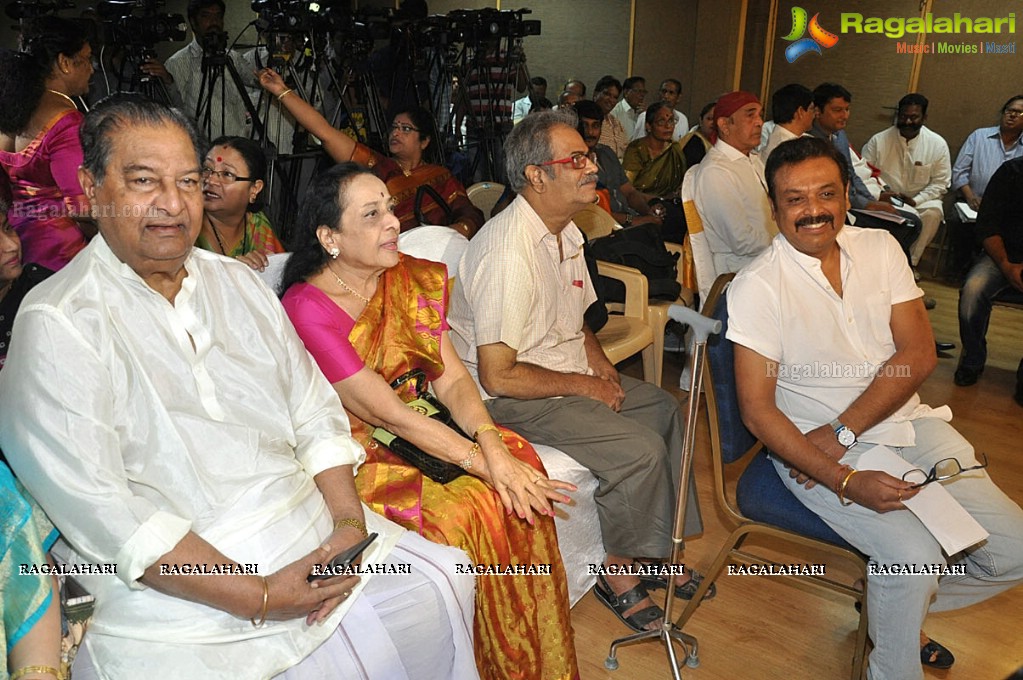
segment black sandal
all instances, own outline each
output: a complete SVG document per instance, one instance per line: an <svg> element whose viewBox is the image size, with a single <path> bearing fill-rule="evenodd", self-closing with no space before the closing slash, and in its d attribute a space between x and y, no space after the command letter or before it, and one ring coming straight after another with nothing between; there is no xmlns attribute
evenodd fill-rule
<svg viewBox="0 0 1023 680"><path fill-rule="evenodd" d="M686 568L686 573L690 576L689 580L684 583L675 586L675 597L687 600L691 600L695 595L700 585L704 581L704 576L695 570ZM668 575L645 575L640 577L641 581L649 588L654 589L664 589L667 587ZM712 599L716 596L716 584L712 583L703 598L704 601Z"/></svg>
<svg viewBox="0 0 1023 680"><path fill-rule="evenodd" d="M955 658L949 650L939 643L929 638L929 642L921 648L921 661L923 665L937 669L948 669L954 664Z"/></svg>
<svg viewBox="0 0 1023 680"><path fill-rule="evenodd" d="M631 629L637 632L645 632L649 623L663 619L663 610L655 605L644 608L627 617L623 614L641 601L650 596L642 582L622 594L615 594L602 575L598 575L593 590L595 597L603 604L614 613L616 617Z"/></svg>

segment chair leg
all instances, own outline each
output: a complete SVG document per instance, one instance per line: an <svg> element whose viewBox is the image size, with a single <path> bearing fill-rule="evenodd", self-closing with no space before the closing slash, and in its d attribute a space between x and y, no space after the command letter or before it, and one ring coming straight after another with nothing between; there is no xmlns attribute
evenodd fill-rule
<svg viewBox="0 0 1023 680"><path fill-rule="evenodd" d="M681 615L676 619L675 624L680 629L684 628L685 623L690 619L702 602L704 596L711 586L719 577L725 566L732 551L736 549L745 539L748 532L747 527L741 526L734 530L728 538L709 569L705 574L704 580L694 595L687 603Z"/></svg>
<svg viewBox="0 0 1023 680"><path fill-rule="evenodd" d="M657 342L655 334L655 339L653 343L642 350L641 354L642 358L644 380L660 387L661 379L660 373L658 369L658 357L656 349ZM663 353L663 333L661 339L661 349Z"/></svg>
<svg viewBox="0 0 1023 680"><path fill-rule="evenodd" d="M863 593L861 603L861 609L858 628L856 634L852 667L850 676L852 680L864 680L866 676L866 650L868 642L868 610L866 602L867 588L866 582L864 579Z"/></svg>

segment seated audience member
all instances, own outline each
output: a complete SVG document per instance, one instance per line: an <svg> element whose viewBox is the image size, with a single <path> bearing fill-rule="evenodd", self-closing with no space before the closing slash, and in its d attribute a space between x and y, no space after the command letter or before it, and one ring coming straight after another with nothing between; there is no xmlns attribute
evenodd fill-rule
<svg viewBox="0 0 1023 680"><path fill-rule="evenodd" d="M423 215L428 224L449 226L470 239L485 221L481 211L470 202L462 184L445 167L425 162L424 156L431 146L433 121L429 113L418 106L399 113L393 119L388 142L393 158L385 156L356 141L331 125L322 115L290 89L276 72L265 68L259 75L261 85L278 99L305 129L322 141L325 151L337 162L353 161L369 167L386 183L397 204L394 211L401 223L402 232L420 225L415 212L417 190L422 186L430 187L446 202L452 213L450 224L444 209L425 193L421 205Z"/></svg>
<svg viewBox="0 0 1023 680"><path fill-rule="evenodd" d="M618 103L622 88L621 83L611 75L600 78L594 88L593 99L601 108L605 115L605 119L602 128L600 143L612 149L619 160L621 160L629 143L629 135L618 118L611 115L612 111Z"/></svg>
<svg viewBox="0 0 1023 680"><path fill-rule="evenodd" d="M657 216L663 220L662 237L666 240L681 244L685 238L686 226L684 215L676 200L687 168L683 146L680 141L672 142L670 136L672 111L665 102L658 102L649 107L648 112L651 117L647 124L648 134L630 144L622 164L626 179L641 195L651 197L648 201L658 199Z"/></svg>
<svg viewBox="0 0 1023 680"><path fill-rule="evenodd" d="M200 136L183 113L133 95L105 99L88 114L82 127L82 186L93 205L112 208L98 212L99 235L70 265L31 292L22 307L7 363L0 375L0 443L14 471L61 531L66 562L116 565L116 573L82 574L79 582L97 598L96 611L74 667L74 678L138 678L141 668L151 677L248 678L364 675L371 678L447 677L477 677L471 650L472 577L455 575L455 565L468 559L460 550L432 544L364 508L354 488L354 470L364 459L335 393L314 365L275 298L248 267L192 247L202 222ZM309 583L306 576L364 537L370 529L379 536L362 555L363 564L411 565L408 573L335 576Z"/></svg>
<svg viewBox="0 0 1023 680"><path fill-rule="evenodd" d="M675 109L681 94L682 83L675 79L667 79L660 84L660 100L666 103L672 110L675 120L675 125L672 135L672 141L679 141L689 130L689 121L685 114ZM646 122L647 112L642 110L638 115L636 124L631 134L630 141L634 141L647 134Z"/></svg>
<svg viewBox="0 0 1023 680"><path fill-rule="evenodd" d="M285 252L262 208L263 204L261 197L266 174L266 161L262 148L253 140L237 137L220 137L212 142L212 147L206 155L202 169L204 214L201 231L195 245L200 248L239 259L258 271L267 266L269 254Z"/></svg>
<svg viewBox="0 0 1023 680"><path fill-rule="evenodd" d="M71 97L87 94L92 73L92 49L82 25L72 20L53 16L41 16L25 22L22 37L22 51L0 50L0 165L0 195L11 200L10 220L21 240L27 260L52 270L59 270L84 248L94 229L88 213L88 207L76 174L83 157L77 134L83 118Z"/></svg>
<svg viewBox="0 0 1023 680"><path fill-rule="evenodd" d="M670 197L677 196L687 167L682 144L672 141L672 133L674 126L673 111L665 101L653 103L647 111L646 135L629 144L622 165L631 182L640 190L657 196Z"/></svg>
<svg viewBox="0 0 1023 680"><path fill-rule="evenodd" d="M10 345L14 319L25 296L33 287L54 273L33 263L23 264L20 239L7 217L8 207L0 202L0 369L3 368Z"/></svg>
<svg viewBox="0 0 1023 680"><path fill-rule="evenodd" d="M634 140L633 132L636 128L639 117L645 107L645 98L647 93L645 81L643 77L634 76L623 80L622 98L609 115L614 116L622 125L626 132L627 140ZM645 128L642 129L645 135Z"/></svg>
<svg viewBox="0 0 1023 680"><path fill-rule="evenodd" d="M1015 290L1018 294L1023 291L1023 165L1023 157L1004 163L994 174L986 187L975 230L984 250L971 269L960 292L958 313L960 332L963 349L954 378L955 385L966 386L975 384L983 371L987 356L986 332L989 324L993 298L1004 291ZM1023 360L1017 371L1014 400L1023 406Z"/></svg>
<svg viewBox="0 0 1023 680"><path fill-rule="evenodd" d="M557 105L559 109L565 109L570 107L582 99L579 95L569 90L565 90L559 95Z"/></svg>
<svg viewBox="0 0 1023 680"><path fill-rule="evenodd" d="M596 299L582 254L583 236L570 217L596 199L597 168L576 128L576 116L554 111L530 115L511 132L505 146L509 176L518 197L471 241L457 271L449 316L454 346L476 380L490 416L533 442L555 446L593 471L599 480L598 509L607 565L632 565L637 556L662 559L668 556L681 458L681 428L677 399L654 385L618 374L583 321L583 311ZM665 579L640 580L637 576L617 573L599 576L595 593L625 624L636 630L658 627L662 611L648 598L647 587L666 587ZM685 535L697 533L702 525L695 493L689 493ZM683 597L694 595L700 576L688 571L676 593Z"/></svg>
<svg viewBox="0 0 1023 680"><path fill-rule="evenodd" d="M704 105L700 112L698 124L694 126L679 140L686 160L687 168L691 168L700 163L713 145L716 138L714 115L714 107L716 102L712 101Z"/></svg>
<svg viewBox="0 0 1023 680"><path fill-rule="evenodd" d="M1023 581L1023 511L981 470L973 448L947 421L952 417L947 408L932 409L921 403L916 391L936 365L931 328L912 273L892 236L880 231L843 226L850 175L844 157L831 145L817 139L798 139L781 144L768 159L766 173L773 213L781 232L768 250L737 275L728 291L729 321L728 338L734 342L736 385L744 423L770 449L777 474L800 502L819 516L843 538L878 565L956 565L965 570L965 576L867 574L868 633L875 644L868 663L869 679L924 679L921 664L945 668L955 659L941 646L918 633L927 612L954 609L985 600ZM890 447L889 455L925 472L942 459L954 458L966 472L941 484L989 533L988 539L946 558L939 543L904 503L918 494L921 485L861 465L862 456L879 445ZM811 365L873 368L813 377L800 368ZM880 371L883 365L907 370Z"/></svg>
<svg viewBox="0 0 1023 680"><path fill-rule="evenodd" d="M707 243L712 255L715 275L738 271L767 247L777 230L772 219L764 179L764 166L759 156L751 151L759 144L762 106L756 96L748 92L736 91L719 97L714 109L715 123L718 139L699 166L694 185L694 201L702 222Z"/></svg>
<svg viewBox="0 0 1023 680"><path fill-rule="evenodd" d="M583 81L577 79L573 79L566 82L562 89L564 91L571 92L580 98L585 97L587 88Z"/></svg>
<svg viewBox="0 0 1023 680"><path fill-rule="evenodd" d="M815 122L809 133L833 144L847 161L851 178L849 202L853 222L860 227L884 229L892 233L909 259L911 246L922 228L919 216L912 208L899 210L892 202L893 193L885 191L865 161L851 146L845 130L848 123L852 94L842 86L834 83L823 83L814 90L814 103L817 110ZM864 210L887 212L903 219L902 224L864 213Z"/></svg>
<svg viewBox="0 0 1023 680"><path fill-rule="evenodd" d="M61 624L60 601L56 578L47 574L19 573L20 566L39 567L49 565L46 553L57 537L40 509L34 505L14 478L6 464L0 460L0 573L0 610L0 651L6 660L4 669L11 679L33 679L59 680L66 677L61 666Z"/></svg>
<svg viewBox="0 0 1023 680"><path fill-rule="evenodd" d="M542 101L548 101L546 98L547 82L545 78L537 76L530 79L529 83L529 91L527 96L513 102L512 120L515 125L530 112L536 104Z"/></svg>
<svg viewBox="0 0 1023 680"><path fill-rule="evenodd" d="M445 313L448 275L443 265L402 255L394 249L399 229L385 185L367 170L354 164L340 164L314 180L307 190L297 225L297 245L282 280L283 304L304 343L342 400L352 426L353 437L365 448L366 459L355 480L360 497L376 512L433 541L465 549L474 565L551 564L551 576L483 576L478 579L475 625L476 660L487 678L517 678L527 658L535 678L572 678L577 676L565 574L558 548L551 501L569 501L559 490L575 490L571 485L548 479L533 447L512 432L495 427L470 376L449 342ZM406 406L390 383L416 368L424 372L431 389L470 438ZM379 425L440 459L463 467L468 474L446 484L436 483L372 436ZM408 386L402 388L406 401L414 398Z"/></svg>
<svg viewBox="0 0 1023 680"><path fill-rule="evenodd" d="M766 160L770 154L779 144L808 134L813 125L816 112L812 91L802 85L792 83L779 88L771 97L772 118L775 123L766 143L760 152L761 158Z"/></svg>
<svg viewBox="0 0 1023 680"><path fill-rule="evenodd" d="M953 191L957 191L972 210L978 211L987 185L994 172L1006 161L1023 156L1023 93L1010 98L1001 108L998 126L979 128L970 134L962 146L953 165L951 185ZM980 246L972 227L961 223L956 215L955 226L950 225L953 248L952 272L960 277L967 270Z"/></svg>
<svg viewBox="0 0 1023 680"><path fill-rule="evenodd" d="M583 138L598 167L598 186L605 188L608 192L611 214L617 223L627 226L647 224L662 224L665 211L664 203L656 201L658 197L643 193L637 190L628 179L619 161L611 149L599 143L601 129L604 118L603 112L596 103L588 100L583 100L576 103L574 109L579 121L577 130Z"/></svg>
<svg viewBox="0 0 1023 680"><path fill-rule="evenodd" d="M934 237L943 218L942 198L948 189L951 176L951 161L947 143L942 137L924 125L927 118L928 100L922 94L910 93L901 98L898 105L895 125L873 136L863 147L863 159L881 171L880 179L903 203L916 209L922 222L922 230L912 245L910 252L911 266L916 268L926 247Z"/></svg>

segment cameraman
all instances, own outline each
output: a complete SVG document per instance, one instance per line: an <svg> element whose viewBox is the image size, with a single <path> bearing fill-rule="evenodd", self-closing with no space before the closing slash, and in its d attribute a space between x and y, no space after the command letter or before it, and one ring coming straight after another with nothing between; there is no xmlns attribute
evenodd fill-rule
<svg viewBox="0 0 1023 680"><path fill-rule="evenodd" d="M209 35L224 32L225 5L223 0L189 0L187 8L187 18L193 33L193 41L166 60L166 68L180 92L186 114L196 116L199 100L202 95L204 43ZM202 120L198 121L201 131L211 139L224 135L250 137L251 122L240 95L226 70L220 71L212 93L210 124L208 129ZM228 55L243 81L249 72L240 52L232 50ZM226 83L221 83L220 77L226 79ZM222 85L226 96L221 95Z"/></svg>

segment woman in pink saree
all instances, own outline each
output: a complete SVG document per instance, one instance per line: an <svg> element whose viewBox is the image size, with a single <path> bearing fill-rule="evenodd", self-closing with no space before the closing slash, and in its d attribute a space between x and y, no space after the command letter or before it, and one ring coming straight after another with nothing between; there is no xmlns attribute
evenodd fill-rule
<svg viewBox="0 0 1023 680"><path fill-rule="evenodd" d="M11 202L9 220L21 239L25 260L58 271L84 246L92 232L88 225L89 205L78 181L77 171L83 160L78 133L83 117L72 98L87 93L92 72L91 51L83 27L68 19L46 16L35 19L25 31L22 52L2 50L0 58L0 135L0 195Z"/></svg>

